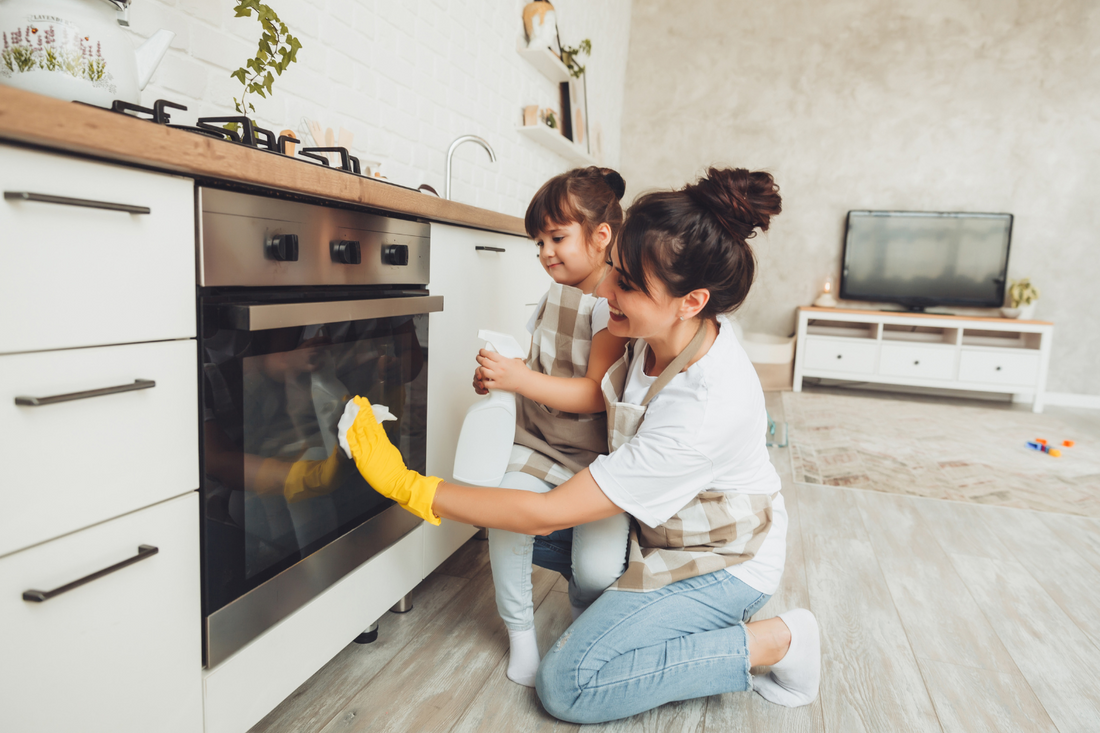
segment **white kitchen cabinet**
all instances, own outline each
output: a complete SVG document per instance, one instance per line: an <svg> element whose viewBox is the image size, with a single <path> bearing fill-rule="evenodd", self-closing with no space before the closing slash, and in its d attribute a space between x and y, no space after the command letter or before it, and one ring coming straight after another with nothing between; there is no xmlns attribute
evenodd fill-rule
<svg viewBox="0 0 1100 733"><path fill-rule="evenodd" d="M1034 411L1041 413L1054 328L1050 322L990 318L810 307L799 309L793 391L800 391L805 377L934 388L1031 394Z"/></svg>
<svg viewBox="0 0 1100 733"><path fill-rule="evenodd" d="M0 514L0 556L196 489L199 484L198 468L197 361L195 340L171 341L0 356L0 431L5 437L0 446L0 463L7 467L4 482L5 511ZM135 390L50 403L49 399L117 387L143 387Z"/></svg>
<svg viewBox="0 0 1100 733"><path fill-rule="evenodd" d="M193 492L0 559L0 659L5 667L0 693L0 725L6 732L79 731L83 733L202 733L201 619L198 494ZM42 602L23 600L26 591L50 591L139 555L140 546L156 548L156 553Z"/></svg>
<svg viewBox="0 0 1100 733"><path fill-rule="evenodd" d="M0 145L0 231L3 243L3 265L0 269L0 354L190 337L195 336L195 225L194 182L189 179Z"/></svg>
<svg viewBox="0 0 1100 733"><path fill-rule="evenodd" d="M431 294L444 296L444 311L430 315L427 464L428 473L451 481L456 445L466 411L479 398L471 388L477 353L484 343L476 337L481 328L511 333L526 350L530 339L525 327L537 303L552 282L537 260L537 247L531 240L521 237L433 223L431 230ZM470 526L445 520L440 527L424 526L426 572L430 572L476 531Z"/></svg>

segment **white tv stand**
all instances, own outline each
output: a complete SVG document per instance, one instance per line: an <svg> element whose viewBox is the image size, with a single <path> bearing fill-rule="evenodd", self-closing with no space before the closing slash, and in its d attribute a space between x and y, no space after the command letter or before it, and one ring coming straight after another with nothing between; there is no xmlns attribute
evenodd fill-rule
<svg viewBox="0 0 1100 733"><path fill-rule="evenodd" d="M798 313L797 346L792 389L801 391L803 378L807 377L934 388L1009 393L1031 393L1033 412L1042 412L1054 324L1043 321L1025 321L991 317L971 317L800 306Z"/></svg>

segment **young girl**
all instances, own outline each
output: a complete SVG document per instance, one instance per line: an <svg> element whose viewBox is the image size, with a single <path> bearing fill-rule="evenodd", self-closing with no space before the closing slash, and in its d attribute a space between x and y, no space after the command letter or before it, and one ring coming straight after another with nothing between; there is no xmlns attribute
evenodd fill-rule
<svg viewBox="0 0 1100 733"><path fill-rule="evenodd" d="M607 301L592 294L605 273L607 252L624 218L619 201L626 185L616 171L593 167L571 170L548 181L535 195L524 218L527 232L538 244L540 262L554 281L527 325L533 337L527 362L482 349L473 384L480 395L497 388L517 393L517 419L515 443L502 487L544 493L561 484L607 451L607 425L600 383L608 367L622 355L626 341L606 331L609 315ZM490 528L488 536L498 610L509 631L510 654L507 676L519 684L533 686L540 659L534 630L531 577L534 536ZM625 514L572 528L571 564L569 594L575 618L621 575L625 565L628 522Z"/></svg>

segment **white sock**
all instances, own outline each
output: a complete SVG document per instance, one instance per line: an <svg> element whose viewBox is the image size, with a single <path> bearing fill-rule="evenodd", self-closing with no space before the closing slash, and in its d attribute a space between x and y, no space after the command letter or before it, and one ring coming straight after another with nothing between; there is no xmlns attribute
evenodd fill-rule
<svg viewBox="0 0 1100 733"><path fill-rule="evenodd" d="M796 707L809 704L817 697L820 679L820 639L817 620L808 609L794 609L778 615L791 631L791 643L786 655L767 672L753 677L753 689L764 698L773 703L789 707Z"/></svg>
<svg viewBox="0 0 1100 733"><path fill-rule="evenodd" d="M509 630L509 662L507 670L507 677L518 684L534 688L536 676L540 661L540 656L538 651L536 631L532 628L520 631Z"/></svg>
<svg viewBox="0 0 1100 733"><path fill-rule="evenodd" d="M571 608L572 620L574 623L586 609L581 607L571 605L570 608Z"/></svg>

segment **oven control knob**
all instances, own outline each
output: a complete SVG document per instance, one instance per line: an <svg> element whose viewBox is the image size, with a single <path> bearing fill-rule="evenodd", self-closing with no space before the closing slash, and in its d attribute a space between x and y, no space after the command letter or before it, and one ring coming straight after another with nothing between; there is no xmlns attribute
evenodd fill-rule
<svg viewBox="0 0 1100 733"><path fill-rule="evenodd" d="M387 245L382 247L382 262L385 264L401 266L407 266L409 261L409 249L407 245Z"/></svg>
<svg viewBox="0 0 1100 733"><path fill-rule="evenodd" d="M342 240L330 242L331 259L335 262L343 264L356 265L361 264L361 249L359 241Z"/></svg>
<svg viewBox="0 0 1100 733"><path fill-rule="evenodd" d="M284 235L274 235L267 243L266 248L266 252L269 257L277 261L298 261L299 257L298 235L286 234Z"/></svg>

